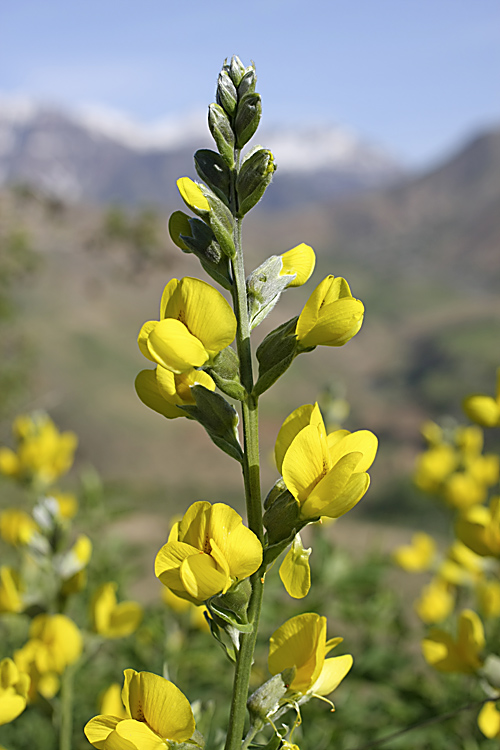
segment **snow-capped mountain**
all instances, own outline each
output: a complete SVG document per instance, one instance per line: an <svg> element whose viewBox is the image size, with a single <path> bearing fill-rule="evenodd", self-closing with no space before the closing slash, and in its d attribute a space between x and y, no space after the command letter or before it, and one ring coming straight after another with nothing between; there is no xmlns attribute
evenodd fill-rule
<svg viewBox="0 0 500 750"><path fill-rule="evenodd" d="M204 114L198 111L181 119L167 118L152 124L140 124L119 113L99 107L87 107L72 111L24 98L0 97L0 184L28 183L69 201L81 200L97 202L170 204L176 197L175 181L179 175L195 175L192 157L194 149L213 146ZM402 176L402 167L392 158L339 126L316 126L296 130L277 128L259 131L259 141L272 150L279 166L273 190L269 192L268 207L293 205L299 202L327 201L336 196L386 184Z"/></svg>

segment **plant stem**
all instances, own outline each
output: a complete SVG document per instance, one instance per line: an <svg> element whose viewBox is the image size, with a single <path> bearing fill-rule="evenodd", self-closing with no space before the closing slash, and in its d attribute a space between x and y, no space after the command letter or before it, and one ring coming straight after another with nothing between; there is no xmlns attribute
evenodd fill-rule
<svg viewBox="0 0 500 750"><path fill-rule="evenodd" d="M71 750L72 746L73 714L73 685L75 665L69 665L61 676L61 693L59 711L59 750Z"/></svg>
<svg viewBox="0 0 500 750"><path fill-rule="evenodd" d="M261 501L258 421L258 399L252 396L253 383L252 358L245 274L242 248L241 219L235 218L234 238L236 250L236 255L232 262L233 278L233 298L235 313L238 319L237 340L237 348L240 362L240 376L247 393L242 403L242 417L244 441L243 472L248 522L249 527L263 543L262 505ZM248 619L253 625L252 633L242 634L235 672L230 717L225 750L240 750L245 724L249 682L258 628L264 586L263 579L265 569L263 567L251 576L252 591L248 612ZM232 185L232 201L233 215L236 215L236 198L233 178ZM237 170L239 163L239 152L235 152Z"/></svg>

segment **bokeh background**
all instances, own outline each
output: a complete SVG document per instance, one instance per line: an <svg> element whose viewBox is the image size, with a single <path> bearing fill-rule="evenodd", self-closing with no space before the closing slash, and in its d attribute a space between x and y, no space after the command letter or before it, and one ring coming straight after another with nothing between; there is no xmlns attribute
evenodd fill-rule
<svg viewBox="0 0 500 750"><path fill-rule="evenodd" d="M9 444L10 421L17 412L45 408L60 426L79 434L78 467L93 467L125 506L141 516L179 509L198 497L241 503L239 469L210 443L199 426L181 419L169 423L143 406L134 394L133 379L144 363L134 340L143 321L156 317L162 287L172 276L203 274L193 256L184 256L169 240L165 225L171 211L183 207L174 187L177 176L195 176L191 154L209 143L205 108L213 100L216 77L224 58L234 53L256 62L264 114L257 140L274 151L279 170L263 202L246 222L247 269L303 241L315 247L319 265L308 289L289 291L260 335L297 312L313 287L327 273L345 276L367 307L363 331L343 349L318 351L301 359L267 395L262 410L264 482L274 481L271 452L280 423L295 406L331 395L347 399L351 407L345 427L374 429L382 442L371 489L356 517L395 523L425 522L427 512L408 479L420 444L419 427L425 418L461 417L460 398L474 390L492 391L498 358L500 146L498 80L500 57L500 11L497 1L481 0L310 2L272 0L249 3L97 2L78 4L21 0L1 10L0 80L0 239L2 291L2 379L0 443Z"/></svg>

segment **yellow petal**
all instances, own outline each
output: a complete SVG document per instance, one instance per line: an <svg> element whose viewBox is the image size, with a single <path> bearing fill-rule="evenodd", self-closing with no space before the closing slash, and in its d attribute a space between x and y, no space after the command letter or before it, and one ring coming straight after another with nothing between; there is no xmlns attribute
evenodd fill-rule
<svg viewBox="0 0 500 750"><path fill-rule="evenodd" d="M117 725L121 720L119 717L104 715L99 715L89 721L84 728L84 732L90 743L100 750L104 750L106 741L109 736L115 729Z"/></svg>
<svg viewBox="0 0 500 750"><path fill-rule="evenodd" d="M189 544L199 550L209 552L208 546L209 540L213 533L210 526L210 522L212 511L212 507L210 503L206 501L197 501L190 506L179 523L178 532L178 537L179 541Z"/></svg>
<svg viewBox="0 0 500 750"><path fill-rule="evenodd" d="M207 212L211 210L208 202L197 183L187 177L182 177L177 180L177 187L182 198L188 207L196 213L201 212Z"/></svg>
<svg viewBox="0 0 500 750"><path fill-rule="evenodd" d="M202 343L196 336L192 335L184 323L171 317L160 321L151 332L147 341L147 348L156 363L176 373L181 373L204 364L207 360L209 355Z"/></svg>
<svg viewBox="0 0 500 750"><path fill-rule="evenodd" d="M304 243L302 243L281 255L283 266L280 275L291 275L296 274L296 278L287 285L290 287L297 287L302 285L307 282L314 270L316 260L314 250L309 246Z"/></svg>
<svg viewBox="0 0 500 750"><path fill-rule="evenodd" d="M210 555L199 553L183 560L180 569L180 574L182 583L187 592L194 598L200 602L205 601L211 597L226 590L230 582L229 576L217 569L215 560Z"/></svg>
<svg viewBox="0 0 500 750"><path fill-rule="evenodd" d="M106 635L113 638L125 637L136 631L140 624L142 619L143 613L142 607L138 603L130 601L125 601L117 605L111 614L108 629Z"/></svg>
<svg viewBox="0 0 500 750"><path fill-rule="evenodd" d="M161 548L156 557L155 562L155 574L163 584L174 590L182 589L182 585L180 577L180 566L184 560L193 555L199 554L199 549L182 542L170 541Z"/></svg>
<svg viewBox="0 0 500 750"><path fill-rule="evenodd" d="M293 598L300 599L306 596L310 590L311 582L311 576L309 564L309 557L311 553L311 549L304 549L299 535L297 535L294 540L281 565L279 571L280 578L288 594Z"/></svg>
<svg viewBox="0 0 500 750"><path fill-rule="evenodd" d="M231 577L242 579L252 575L261 565L263 553L262 546L255 534L243 524L241 516L229 506L218 502L212 506L211 520L210 527L213 538L228 564Z"/></svg>
<svg viewBox="0 0 500 750"><path fill-rule="evenodd" d="M324 648L326 640L326 619L314 613L306 613L289 619L271 635L268 662L270 674L276 674L288 668L296 666L296 673L290 687L300 692L306 693L319 676L324 662Z"/></svg>
<svg viewBox="0 0 500 750"><path fill-rule="evenodd" d="M132 718L146 722L148 726L162 738L178 742L185 741L191 737L195 729L195 722L189 702L182 692L172 683L155 674L147 672L138 673L133 670L124 670L126 678L122 695L125 706L129 711Z"/></svg>
<svg viewBox="0 0 500 750"><path fill-rule="evenodd" d="M326 439L322 438L316 426L308 425L299 432L292 442L285 454L282 465L283 478L288 489L300 503L304 502L321 478L326 475L331 466L330 458Z"/></svg>
<svg viewBox="0 0 500 750"><path fill-rule="evenodd" d="M317 402L315 405L307 404L299 407L286 418L278 434L275 447L275 458L278 471L282 474L282 464L284 456L292 441L303 428L311 424L322 428L323 432L326 433L322 417Z"/></svg>
<svg viewBox="0 0 500 750"><path fill-rule="evenodd" d="M296 331L297 338L302 347L307 348L319 345L340 346L348 342L360 329L363 321L364 307L362 302L353 298L343 298L323 307L314 325L309 315L304 316L301 321L304 311L299 318ZM309 328L308 333L302 332Z"/></svg>
<svg viewBox="0 0 500 750"><path fill-rule="evenodd" d="M101 584L94 594L91 604L91 608L94 630L98 633L104 634L108 628L111 614L117 603L116 594L117 584L113 582Z"/></svg>
<svg viewBox="0 0 500 750"><path fill-rule="evenodd" d="M183 322L191 334L200 340L206 349L212 353L217 353L230 344L235 339L237 323L233 310L221 293L209 284L196 278L184 277L179 282L165 304L166 292L163 300L165 317L178 319Z"/></svg>
<svg viewBox="0 0 500 750"><path fill-rule="evenodd" d="M393 552L393 560L403 569L410 572L421 572L429 569L436 552L436 544L434 539L430 536L422 532L417 532L412 537L410 545L405 545L398 548Z"/></svg>
<svg viewBox="0 0 500 750"><path fill-rule="evenodd" d="M137 394L141 401L148 407L160 414L170 419L185 416L182 410L178 409L177 406L167 401L160 392L158 385L156 371L150 370L143 370L137 376L135 382L135 386ZM163 368L157 367L163 372L170 372Z"/></svg>
<svg viewBox="0 0 500 750"><path fill-rule="evenodd" d="M133 747L136 750L165 750L165 742L143 722L130 719L125 719L118 724L115 731L106 744L106 750L128 750Z"/></svg>
<svg viewBox="0 0 500 750"><path fill-rule="evenodd" d="M146 321L141 328L138 337L138 345L141 352L146 358L153 362L155 362L154 358L149 351L147 344L150 335L158 323L158 321Z"/></svg>
<svg viewBox="0 0 500 750"><path fill-rule="evenodd" d="M351 669L353 662L353 657L349 654L326 659L320 674L318 678L309 690L314 694L324 696L328 695L337 688L340 683Z"/></svg>
<svg viewBox="0 0 500 750"><path fill-rule="evenodd" d="M362 453L363 458L360 461L357 467L357 472L366 472L371 466L375 458L378 446L378 439L373 433L367 430L360 430L347 435L330 447L330 454L332 466L342 457L348 454L356 451Z"/></svg>
<svg viewBox="0 0 500 750"><path fill-rule="evenodd" d="M355 452L341 458L313 489L301 506L300 513L303 519L325 516L332 518L338 518L352 508L358 502L368 489L369 483L369 476L365 473L354 473L363 454Z"/></svg>

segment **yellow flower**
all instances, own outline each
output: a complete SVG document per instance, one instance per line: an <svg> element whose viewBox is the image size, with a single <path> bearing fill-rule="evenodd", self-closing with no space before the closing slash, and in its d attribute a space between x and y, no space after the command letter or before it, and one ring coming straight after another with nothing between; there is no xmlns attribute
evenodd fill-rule
<svg viewBox="0 0 500 750"><path fill-rule="evenodd" d="M414 603L415 610L420 619L427 624L432 624L440 622L447 618L449 614L453 611L455 600L452 587L443 578L435 577L428 585L423 588L420 598Z"/></svg>
<svg viewBox="0 0 500 750"><path fill-rule="evenodd" d="M195 400L191 392L191 387L195 385L201 385L210 390L215 391L215 384L211 377L205 372L193 369L181 374L176 374L158 365L155 371L149 370L144 370L139 373L136 379L135 385L138 396L146 406L170 419L185 416L187 413L176 407L186 404L194 404Z"/></svg>
<svg viewBox="0 0 500 750"><path fill-rule="evenodd" d="M101 585L97 590L92 599L91 610L94 631L107 638L115 638L126 637L135 631L141 622L143 614L142 608L138 603L131 601L124 601L118 605L116 595L117 583L110 582Z"/></svg>
<svg viewBox="0 0 500 750"><path fill-rule="evenodd" d="M494 701L488 701L482 708L478 716L478 725L483 735L490 739L499 738L500 736L500 713Z"/></svg>
<svg viewBox="0 0 500 750"><path fill-rule="evenodd" d="M237 322L231 307L221 294L206 282L190 277L186 277L180 280L172 279L165 287L161 301L159 321L150 321L144 324L139 334L138 343L142 353L150 360L176 374L181 374L198 367L204 366L233 341L236 333Z"/></svg>
<svg viewBox="0 0 500 750"><path fill-rule="evenodd" d="M197 606L191 603L191 602L176 595L168 588L162 587L161 597L164 603L177 614L189 613L191 626L198 630L209 632L210 627L205 617L206 608Z"/></svg>
<svg viewBox="0 0 500 750"><path fill-rule="evenodd" d="M311 576L309 564L309 559L312 549L304 549L299 533L297 534L279 569L279 575L287 592L291 597L299 599L304 597L308 594L311 584Z"/></svg>
<svg viewBox="0 0 500 750"><path fill-rule="evenodd" d="M353 661L351 654L325 659L326 655L344 639L339 637L326 640L327 619L314 613L307 613L291 618L271 635L268 665L270 673L274 675L292 667L296 668L295 675L289 687L290 692L306 695L326 696L339 685L351 668Z"/></svg>
<svg viewBox="0 0 500 750"><path fill-rule="evenodd" d="M454 470L457 464L457 457L455 452L451 446L444 444L432 447L417 458L416 468L414 478L415 484L424 491L429 492L435 492L439 490L442 483Z"/></svg>
<svg viewBox="0 0 500 750"><path fill-rule="evenodd" d="M494 398L484 394L474 394L465 398L462 405L465 413L472 421L484 427L495 427L500 425L500 368L497 372L496 396Z"/></svg>
<svg viewBox="0 0 500 750"><path fill-rule="evenodd" d="M476 591L480 610L484 617L500 617L500 582L496 580L479 581Z"/></svg>
<svg viewBox="0 0 500 750"><path fill-rule="evenodd" d="M4 658L0 663L0 725L6 724L12 721L20 715L24 710L26 706L30 681L28 674L21 672L10 658Z"/></svg>
<svg viewBox="0 0 500 750"><path fill-rule="evenodd" d="M69 470L73 462L77 443L76 435L72 432L60 432L47 414L37 413L33 416L23 415L14 421L14 433L18 438L17 456L18 462L17 477L28 480L36 479L46 485L50 484Z"/></svg>
<svg viewBox="0 0 500 750"><path fill-rule="evenodd" d="M58 492L51 492L52 497L56 498L59 508L59 513L62 519L69 520L75 516L78 510L78 501L74 494L70 493L65 493L57 491Z"/></svg>
<svg viewBox="0 0 500 750"><path fill-rule="evenodd" d="M31 516L23 511L11 508L4 511L0 514L0 534L6 543L15 546L20 546L29 544L34 534L39 530L38 526Z"/></svg>
<svg viewBox="0 0 500 750"><path fill-rule="evenodd" d="M187 511L181 521L173 526L168 542L160 549L155 562L155 572L160 581L177 595L196 604L200 604L216 594L225 593L233 583L248 577L258 569L262 560L262 547L258 539L252 531L243 525L241 516L229 506L221 503L213 505L203 500L193 504Z"/></svg>
<svg viewBox="0 0 500 750"><path fill-rule="evenodd" d="M404 545L397 548L393 553L393 559L400 567L409 572L421 572L429 569L436 554L436 544L433 538L427 534L422 532L417 532L412 537L410 545Z"/></svg>
<svg viewBox="0 0 500 750"><path fill-rule="evenodd" d="M30 639L14 656L16 664L21 671L27 672L31 676L34 690L38 690L47 697L46 693L41 691L39 682L48 673L50 687L58 684L53 678L58 674L62 674L67 666L77 661L81 654L83 644L82 637L79 630L73 621L65 615L59 614L54 615L42 614L36 616L32 621L29 632Z"/></svg>
<svg viewBox="0 0 500 750"><path fill-rule="evenodd" d="M336 518L350 510L366 493L370 480L367 470L372 464L376 454L378 442L374 434L366 430L351 433L346 430L336 430L328 435L317 404L300 407L287 418L278 435L275 450L276 462L287 488L300 505L300 517L305 520L326 516Z"/></svg>
<svg viewBox="0 0 500 750"><path fill-rule="evenodd" d="M0 612L9 612L18 613L22 611L24 607L21 592L20 580L19 576L15 570L8 566L0 566Z"/></svg>
<svg viewBox="0 0 500 750"><path fill-rule="evenodd" d="M307 282L314 270L316 260L314 250L309 246L303 243L297 246L279 256L282 261L282 267L279 276L296 276L288 285L290 287L297 287L302 285Z"/></svg>
<svg viewBox="0 0 500 750"><path fill-rule="evenodd" d="M461 510L484 501L486 497L486 486L475 478L472 473L464 471L460 471L454 473L448 477L443 487L444 499L450 506Z"/></svg>
<svg viewBox="0 0 500 750"><path fill-rule="evenodd" d="M500 557L500 497L496 496L491 500L489 508L477 505L472 507L457 520L455 531L459 539L476 554L483 556Z"/></svg>
<svg viewBox="0 0 500 750"><path fill-rule="evenodd" d="M446 558L441 565L439 569L439 575L449 583L456 585L461 585L474 583L482 576L484 567L484 562L481 557L474 552L459 540L455 540L448 550Z"/></svg>
<svg viewBox="0 0 500 750"><path fill-rule="evenodd" d="M474 673L482 666L480 654L485 644L484 630L480 619L474 611L466 609L461 612L458 625L458 636L456 641L447 632L433 628L422 642L423 654L426 661L437 670L445 672Z"/></svg>
<svg viewBox="0 0 500 750"><path fill-rule="evenodd" d="M340 346L346 343L358 332L362 325L364 313L364 307L362 302L352 297L348 283L341 277L334 278L331 274L323 280L312 293L297 321L296 332L297 341L301 349L313 348L319 345Z"/></svg>
<svg viewBox="0 0 500 750"><path fill-rule="evenodd" d="M115 715L100 715L90 720L85 727L84 731L90 743L100 750L158 750L170 746L167 742L183 742L189 740L195 731L195 723L192 711L188 700L174 684L155 674L128 669L123 672L125 678L122 693L122 700L128 717L124 719Z"/></svg>

